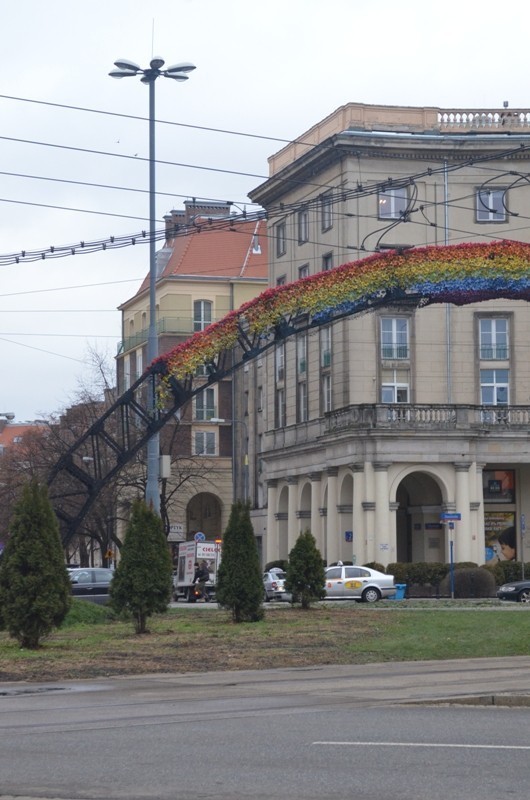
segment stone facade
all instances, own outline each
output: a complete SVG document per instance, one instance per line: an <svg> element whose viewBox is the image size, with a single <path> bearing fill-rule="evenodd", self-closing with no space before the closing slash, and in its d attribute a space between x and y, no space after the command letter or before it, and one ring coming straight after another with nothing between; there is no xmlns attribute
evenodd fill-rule
<svg viewBox="0 0 530 800"><path fill-rule="evenodd" d="M286 558L299 533L310 528L328 564L339 559L357 562L448 561L452 549L455 560L483 563L503 556L494 534L515 526L517 558L530 559L525 533L525 519L530 519L530 448L527 440L530 411L529 306L521 301L493 299L462 307L443 305L419 308L405 302L288 339L248 368L244 385L251 422L253 520L256 534L264 539L264 561ZM529 110L457 110L396 108L348 104L269 159L270 178L249 195L267 210L269 231L269 285L274 286L391 248L404 252L411 247L506 239L530 242L530 188L524 176L530 171ZM443 512L461 515L454 525L440 520Z"/></svg>

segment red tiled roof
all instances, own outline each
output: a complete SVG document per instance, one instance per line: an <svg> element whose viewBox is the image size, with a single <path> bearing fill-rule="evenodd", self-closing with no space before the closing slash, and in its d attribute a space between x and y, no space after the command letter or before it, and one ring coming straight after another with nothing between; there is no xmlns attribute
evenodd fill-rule
<svg viewBox="0 0 530 800"><path fill-rule="evenodd" d="M166 242L166 247L171 248L172 252L162 274L157 280L180 276L192 277L196 276L217 278L250 279L267 279L268 273L267 221L234 222L232 227L220 229L210 228L210 223L205 219L203 227L198 220L198 230L186 235L176 237ZM140 287L138 294L148 289L149 276L147 276Z"/></svg>

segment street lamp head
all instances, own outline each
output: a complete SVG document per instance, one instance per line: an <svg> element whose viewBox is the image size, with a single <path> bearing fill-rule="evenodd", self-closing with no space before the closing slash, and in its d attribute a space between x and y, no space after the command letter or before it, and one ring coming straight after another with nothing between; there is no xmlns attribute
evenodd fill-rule
<svg viewBox="0 0 530 800"><path fill-rule="evenodd" d="M151 69L156 70L160 70L163 65L164 65L165 61L160 57L155 57L150 61L150 65Z"/></svg>
<svg viewBox="0 0 530 800"><path fill-rule="evenodd" d="M119 59L113 63L117 67L121 70L136 73L140 71L141 67L136 63L126 59Z"/></svg>
<svg viewBox="0 0 530 800"><path fill-rule="evenodd" d="M164 70L164 74L171 78L173 74L180 73L185 73L193 71L196 68L194 64L187 62L183 62L171 66Z"/></svg>
<svg viewBox="0 0 530 800"><path fill-rule="evenodd" d="M6 420L11 421L15 418L15 413L11 412L0 412L0 417L4 417Z"/></svg>

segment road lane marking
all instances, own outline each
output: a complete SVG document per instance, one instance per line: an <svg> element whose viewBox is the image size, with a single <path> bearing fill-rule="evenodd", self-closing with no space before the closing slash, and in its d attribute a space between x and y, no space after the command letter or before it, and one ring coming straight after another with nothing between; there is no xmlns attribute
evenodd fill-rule
<svg viewBox="0 0 530 800"><path fill-rule="evenodd" d="M356 741L314 741L312 745L329 746L351 746L394 747L452 748L472 749L515 750L530 750L530 746L516 745L506 745L494 744L490 745L470 744L432 743L400 742L378 742Z"/></svg>

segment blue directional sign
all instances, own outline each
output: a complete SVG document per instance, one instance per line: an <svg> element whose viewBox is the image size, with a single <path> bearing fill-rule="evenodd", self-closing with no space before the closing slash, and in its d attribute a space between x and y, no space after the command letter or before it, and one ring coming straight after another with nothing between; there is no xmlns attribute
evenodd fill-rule
<svg viewBox="0 0 530 800"><path fill-rule="evenodd" d="M461 513L453 512L442 512L440 515L440 519L443 521L450 521L448 520L456 521L460 521L461 519Z"/></svg>

